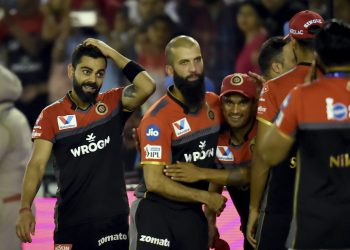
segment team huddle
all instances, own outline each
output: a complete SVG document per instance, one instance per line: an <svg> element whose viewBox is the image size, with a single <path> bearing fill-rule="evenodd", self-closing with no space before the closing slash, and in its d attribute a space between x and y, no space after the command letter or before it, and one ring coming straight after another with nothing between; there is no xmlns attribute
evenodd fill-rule
<svg viewBox="0 0 350 250"><path fill-rule="evenodd" d="M147 250L151 249L202 250L217 247L221 238L215 221L225 208L227 200L221 193L226 187L240 217L245 249L273 250L288 249L350 249L349 227L350 195L346 190L350 189L349 151L350 147L350 58L350 26L338 20L325 20L317 13L306 10L298 13L289 21L289 34L285 37L273 37L266 41L260 50L259 61L263 75L238 72L223 77L219 95L206 91L204 83L204 64L199 43L192 37L181 35L172 39L165 48L166 63L165 72L174 79L165 95L153 104L143 116L136 135L140 152L140 165L143 171L143 177L135 192L136 199L129 207L126 191L123 168L117 163L123 156L121 152L123 128L130 115L155 92L155 82L143 67L127 58L102 41L90 38L75 47L67 72L74 86L66 96L42 110L33 129L33 151L25 174L16 234L24 242L31 242L35 227L35 219L31 207L49 159L52 153L58 185L54 237L55 249L113 249ZM112 60L122 71L131 84L123 88L115 88L99 94L107 68L107 58Z"/></svg>

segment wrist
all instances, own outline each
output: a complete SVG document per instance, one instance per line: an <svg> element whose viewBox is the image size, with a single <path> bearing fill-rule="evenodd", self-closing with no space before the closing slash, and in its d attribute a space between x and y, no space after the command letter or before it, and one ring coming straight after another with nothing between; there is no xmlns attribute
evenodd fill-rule
<svg viewBox="0 0 350 250"><path fill-rule="evenodd" d="M23 207L19 209L19 214L26 212L32 212L31 208L29 207Z"/></svg>

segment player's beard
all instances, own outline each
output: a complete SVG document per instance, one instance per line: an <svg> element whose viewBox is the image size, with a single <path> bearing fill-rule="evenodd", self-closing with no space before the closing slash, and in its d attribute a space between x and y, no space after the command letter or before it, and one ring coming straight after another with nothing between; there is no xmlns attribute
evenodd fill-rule
<svg viewBox="0 0 350 250"><path fill-rule="evenodd" d="M200 74L194 74L199 77L198 78L197 80L193 81L189 81L188 79L189 77L184 78L180 76L175 72L174 73L173 77L174 81L174 84L179 91L180 91L183 96L185 100L187 105L193 108L199 108L202 104L205 97L204 72Z"/></svg>
<svg viewBox="0 0 350 250"><path fill-rule="evenodd" d="M96 103L96 99L99 93L100 89L96 83L94 82L87 82L80 84L77 80L75 76L73 76L73 88L75 92L81 101L85 103ZM88 86L96 89L95 90L95 91L91 93L87 92L86 93L83 89L84 86Z"/></svg>

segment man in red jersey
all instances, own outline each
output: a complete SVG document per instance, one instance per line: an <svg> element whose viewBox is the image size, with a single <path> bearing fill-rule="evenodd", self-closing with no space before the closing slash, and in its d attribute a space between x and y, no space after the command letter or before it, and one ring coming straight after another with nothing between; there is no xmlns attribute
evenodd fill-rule
<svg viewBox="0 0 350 250"><path fill-rule="evenodd" d="M131 207L132 220L130 233L132 250L162 249L203 250L208 249L208 224L202 209L202 203L219 215L225 206L226 198L216 192L208 192L209 183L205 181L199 181L192 183L183 183L174 181L167 177L163 173L164 166L178 161L192 163L207 168L213 167L216 148L221 121L219 100L218 96L210 92L205 92L204 81L204 67L200 47L197 41L187 36L179 36L172 39L168 44L165 51L167 60L166 70L169 75L173 76L174 85L170 86L167 93L154 104L145 115L141 122L138 130L141 152L141 163L144 175L144 182L136 189L136 195L139 199L134 202Z"/></svg>
<svg viewBox="0 0 350 250"><path fill-rule="evenodd" d="M265 250L285 249L284 245L287 236L292 215L292 206L294 183L296 160L296 151L292 149L288 158L277 166L273 168L262 160L258 153L254 153L251 174L251 185L250 208L249 219L247 229L247 238L253 246L260 250ZM306 10L298 13L289 21L289 35L284 39L290 39L289 43L292 48L297 63L296 67L284 74L267 82L264 86L259 100L258 113L257 115L258 125L256 142L258 146L267 130L274 121L278 113L278 109L287 93L297 85L303 83L310 69L311 64L314 59L314 54L313 39L322 26L324 21L320 15L314 12ZM260 218L257 228L256 226L258 217Z"/></svg>
<svg viewBox="0 0 350 250"><path fill-rule="evenodd" d="M349 214L350 206L350 181L350 162L349 158L350 145L349 116L350 98L350 60L348 56L350 52L350 26L337 20L333 20L326 23L315 39L316 59L326 74L310 84L301 85L293 89L280 107L280 111L274 125L270 127L261 143L257 149L264 161L270 165L276 165L284 159L294 144L297 144L298 152L298 161L293 211L293 217L287 242L288 249L350 249L350 240L349 236L350 220Z"/></svg>
<svg viewBox="0 0 350 250"><path fill-rule="evenodd" d="M258 85L254 80L245 74L236 73L227 76L223 79L220 96L221 110L226 122L221 129L216 152L215 164L217 169L202 168L194 166L192 163L180 163L166 166L164 173L173 180L190 183L202 180L211 182L211 189L221 192L224 185L227 185L227 189L241 218L242 232L245 234L248 217L249 207L249 183L251 159L253 143L256 132L256 113L258 93ZM216 230L216 214L208 210L206 212L209 224L210 233L213 238L210 239L210 246L214 247L217 235L215 235ZM245 239L244 246L245 250L253 248Z"/></svg>
<svg viewBox="0 0 350 250"><path fill-rule="evenodd" d="M142 104L154 91L155 85L153 80L142 67L125 57L102 41L90 38L77 46L72 55L72 62L68 67L68 74L73 83L73 89L64 97L44 109L39 116L33 130L32 136L34 143L32 156L27 166L22 189L21 207L16 229L17 235L23 242L32 242L31 236L35 230L35 220L31 207L52 151L54 159L54 167L57 177L58 186L55 213L55 229L54 236L55 248L61 249L63 245L73 250L98 249L128 249L128 218L129 208L126 194L123 168L117 163L121 156L122 134L124 125L131 112ZM124 88L115 88L103 93L99 93L103 82L107 65L107 58L111 59L123 72L132 84Z"/></svg>

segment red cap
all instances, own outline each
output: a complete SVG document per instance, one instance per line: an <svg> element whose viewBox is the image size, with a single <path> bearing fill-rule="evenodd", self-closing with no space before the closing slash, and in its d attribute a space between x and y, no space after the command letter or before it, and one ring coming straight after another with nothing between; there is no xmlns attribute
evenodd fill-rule
<svg viewBox="0 0 350 250"><path fill-rule="evenodd" d="M221 239L217 239L215 242L214 249L217 250L230 250L230 246L229 245L225 240Z"/></svg>
<svg viewBox="0 0 350 250"><path fill-rule="evenodd" d="M322 27L324 23L324 19L317 13L309 10L305 10L300 12L299 12L292 17L289 22L289 33L285 38L289 37L290 36L296 39L303 39L314 38L316 34L314 32L310 31L310 28L313 27L317 26L320 28Z"/></svg>
<svg viewBox="0 0 350 250"><path fill-rule="evenodd" d="M247 75L245 74L238 73L234 73L225 77L222 82L221 89L220 98L225 95L229 93L239 93L251 99L252 98L256 98L257 96L257 85L253 79Z"/></svg>

